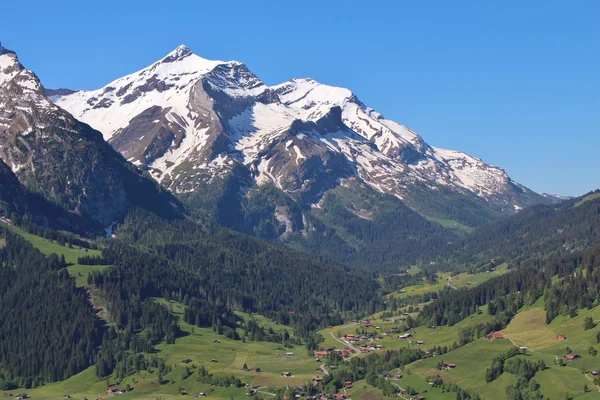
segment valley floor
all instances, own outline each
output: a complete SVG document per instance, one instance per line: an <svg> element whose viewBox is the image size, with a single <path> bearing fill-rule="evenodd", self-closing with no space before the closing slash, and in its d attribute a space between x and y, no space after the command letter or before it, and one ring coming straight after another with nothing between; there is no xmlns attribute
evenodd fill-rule
<svg viewBox="0 0 600 400"><path fill-rule="evenodd" d="M444 381L456 383L460 387L480 395L482 399L499 400L506 398L505 391L508 385L514 384L515 376L506 372L491 383L486 383L485 374L493 359L513 346L527 347L526 353L518 356L533 361L543 360L548 368L536 374L535 379L540 385L545 398L552 400L563 400L567 394L577 400L600 398L600 389L594 386L591 371L600 371L600 357L590 354L590 347L599 348L596 336L600 328L584 330L584 319L591 316L594 321L600 321L600 307L580 311L576 317L560 316L546 325L542 299L532 305L523 307L501 334L506 338L492 341L480 339L437 357L426 358L390 372L391 382L401 389L411 388L427 399L455 399L457 394L430 387L427 378L439 374ZM249 386L258 388L258 396L265 398L273 397L269 387L283 387L309 384L314 377L323 375L323 371L317 370L321 364L304 346L285 347L277 343L231 340L206 328L191 327L182 320L184 306L177 302L156 299L177 316L184 335L176 340L174 344L157 346L157 353L152 355L163 359L173 370L163 377L164 382L160 385L157 372L140 371L118 382L114 376L98 380L92 367L66 380L26 391L32 399L56 399L68 395L74 398L96 399L105 397L106 388L112 385L127 386L133 390L121 395L125 399L155 399L186 398L202 392L210 399L245 398L248 389L210 385L198 382L195 373L184 379L183 374L187 366L193 372L202 366L217 376L236 376ZM409 347L427 349L436 346L450 346L459 341L459 329L491 320L486 307L481 307L480 312L467 318L454 326L432 327L419 327L406 331L414 336L410 340L399 339L397 334L383 334L399 326L394 317L385 319L378 313L368 318L373 326L365 328L358 322L328 328L320 332L324 339L320 347L357 348L360 344L350 344L344 340L343 335L370 332L377 338L371 342L383 347L380 351ZM65 255L69 271L79 286L87 286L87 276L91 271L105 269L109 266L88 266L76 264L82 251L61 246L12 227L46 254L54 252ZM478 284L505 272L507 266L501 266L495 272L472 275L464 274L452 277L441 274L436 284L425 284L406 288L394 295L400 297L440 290L445 285L465 287ZM362 381L356 381L352 388L343 390L352 399L379 400L384 398L380 390ZM277 324L261 316L237 313L242 320L254 319L262 326L278 331L286 329L292 334L292 329ZM554 362L570 352L582 357L561 367ZM440 360L457 365L454 369L441 371L435 368ZM259 373L243 370L244 365L262 369ZM192 359L189 364L181 364L184 359ZM289 372L292 377L283 377L282 372ZM566 335L566 340L559 340L558 335ZM403 375L399 380L392 378L397 374ZM356 353L352 356L363 357L368 355ZM100 253L90 250L92 256ZM411 396L399 395L405 400ZM585 385L590 391L584 392Z"/></svg>

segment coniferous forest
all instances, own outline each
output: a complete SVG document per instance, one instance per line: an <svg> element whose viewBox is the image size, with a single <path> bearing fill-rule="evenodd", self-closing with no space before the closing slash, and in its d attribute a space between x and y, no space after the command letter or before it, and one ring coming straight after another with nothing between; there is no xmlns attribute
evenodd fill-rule
<svg viewBox="0 0 600 400"><path fill-rule="evenodd" d="M9 389L13 387L29 387L65 379L81 371L95 362L96 352L101 340L102 329L96 316L90 305L87 294L84 290L76 288L74 281L64 268L65 260L55 255L45 256L19 236L10 233L0 229L0 304L2 315L0 322L0 388Z"/></svg>
<svg viewBox="0 0 600 400"><path fill-rule="evenodd" d="M174 300L184 305L183 320L191 325L213 329L216 333L241 341L236 310L260 314L294 329L296 343L306 342L309 349L319 348L313 333L322 328L362 317L390 307L380 297L386 291L395 290L423 279L434 282L437 271L447 268L444 263L424 265L421 273L387 275L359 266L348 267L321 257L283 248L240 233L221 228L209 222L198 223L187 220L165 220L143 210L135 210L120 224L118 237L97 244L39 226L25 219L25 228L67 247L75 244L101 248L102 256L81 256L78 261L84 265L113 265L104 271L90 273L87 284L102 295L110 322L110 328L98 318L85 289L77 288L66 270L64 257L45 256L20 237L3 229L0 242L0 310L4 311L0 324L0 387L5 389L34 386L65 379L94 364L97 377L124 376L152 362L138 354L152 353L158 343L170 344L183 334L174 316L157 299ZM543 296L548 324L557 316L597 306L600 300L600 245L593 246L599 209L597 202L591 201L570 208L580 218L570 219L568 209L561 206L548 213L543 208L530 212L542 213L555 224L551 231L568 224L569 237L552 235L527 212L501 224L531 233L520 244L525 251L537 250L511 264L508 272L472 288L425 294L432 302L421 309L414 326L436 326L453 325L476 313L485 306L494 320L459 331L458 347L506 326L523 305L531 305ZM498 235L498 224L490 227L498 239L487 244L487 233L470 236L484 255L499 251L509 258L515 255L514 228ZM254 340L289 341L291 337L268 332L251 322L243 327ZM376 358L369 358L367 365L352 364L350 368L360 367L360 374L387 393L395 391L378 378L369 365ZM431 256L439 260L443 255L459 253L446 251ZM169 368L154 360L162 372ZM470 265L489 267L472 260ZM463 240L453 246L465 246Z"/></svg>

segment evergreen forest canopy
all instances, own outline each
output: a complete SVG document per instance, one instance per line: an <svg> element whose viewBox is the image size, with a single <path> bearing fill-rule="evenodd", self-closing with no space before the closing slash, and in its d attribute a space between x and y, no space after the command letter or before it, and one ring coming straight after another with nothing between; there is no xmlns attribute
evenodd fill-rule
<svg viewBox="0 0 600 400"><path fill-rule="evenodd" d="M487 264L493 259L498 264L507 261L512 265L517 266L528 260L542 259L551 255L580 250L593 245L600 240L600 202L596 191L577 199L567 200L555 205L537 205L523 210L516 215L478 228L471 234L438 249L432 248L431 259L442 265L436 267L457 270L471 269Z"/></svg>
<svg viewBox="0 0 600 400"><path fill-rule="evenodd" d="M600 247L597 234L600 223L600 198L569 201L553 207L534 207L508 219L483 228L431 255L442 262L423 264L423 271L415 276L403 273L387 275L359 265L348 267L319 256L302 253L219 227L209 222L199 223L184 219L166 220L143 210L133 210L118 229L118 237L101 244L102 256L80 256L80 265L113 265L104 271L90 273L87 283L104 297L111 325L108 329L92 308L87 290L77 287L65 268L65 259L55 255L45 256L22 238L2 228L0 235L0 388L30 387L65 379L94 364L98 378L114 373L123 378L133 369L152 365L162 371L169 369L159 361L146 359L139 353L152 353L158 343L172 343L183 334L174 317L157 299L176 300L185 306L184 321L192 325L211 328L219 334L238 340L239 320L234 311L261 314L294 330L295 338L269 333L250 323L244 327L256 340L295 341L315 350L318 346L317 330L390 308L382 299L383 292L406 286L424 278L434 281L437 270L448 270L450 265L474 269L489 267L487 259L494 256L510 262L511 268L508 273L466 290L447 290L429 295L432 302L423 307L414 325L454 325L486 305L495 320L460 332L460 345L505 326L521 307L544 297L547 323L559 315L597 306L600 301ZM66 245L94 246L69 234L40 227L27 218L20 219L16 220L29 231ZM359 373L385 391L391 390L385 383L370 377L374 373L367 367ZM350 368L366 366L353 363Z"/></svg>
<svg viewBox="0 0 600 400"><path fill-rule="evenodd" d="M102 332L100 322L90 306L87 293L83 290L75 287L75 283L66 270L64 258L55 255L45 256L19 236L0 228L0 388L6 389L35 386L64 379L86 368L95 361L97 347L100 343Z"/></svg>

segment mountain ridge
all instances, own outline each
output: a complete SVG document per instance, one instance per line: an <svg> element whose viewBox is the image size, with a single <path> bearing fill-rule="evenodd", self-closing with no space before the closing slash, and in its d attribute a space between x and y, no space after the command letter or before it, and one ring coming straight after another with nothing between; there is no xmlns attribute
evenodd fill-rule
<svg viewBox="0 0 600 400"><path fill-rule="evenodd" d="M126 162L121 155L105 142L100 133L51 102L37 76L21 64L16 53L0 46L0 157L27 191L40 195L47 201L67 212L87 220L92 230L100 230L123 218L131 207L144 207L155 211L164 216L182 216L182 208L170 194L164 192L138 169Z"/></svg>
<svg viewBox="0 0 600 400"><path fill-rule="evenodd" d="M349 89L325 85L308 78L295 78L277 85L268 86L240 61L211 61L196 55L183 45L147 67L115 80L100 89L53 96L52 101L101 132L108 142L129 161L148 172L161 184L185 203L192 214L208 212L221 225L264 238L283 241L297 248L328 255L341 262L360 263L363 256L376 263L378 250L387 263L413 262L424 249L422 243L454 241L456 233L430 225L475 227L517 212L533 204L555 202L554 198L544 197L513 181L504 170L461 152L433 147L414 131L384 116L366 105ZM377 230L390 234L386 240L378 240ZM394 197L380 207L381 195ZM329 218L328 213L338 215L344 223ZM401 217L403 222L393 226L387 221L397 221ZM416 234L410 230L417 226L423 228ZM392 241L403 244L394 247Z"/></svg>
<svg viewBox="0 0 600 400"><path fill-rule="evenodd" d="M298 78L273 86L267 86L240 61L211 61L198 56L182 45L148 67L113 81L101 89L54 96L53 100L79 118L101 131L106 139L130 161L147 167L155 178L176 193L192 192L195 184L187 185L192 178L177 176L177 166L191 160L197 168L223 172L225 165L236 162L249 168L255 184L269 181L280 187L278 180L267 173L268 163L258 155L279 138L279 134L297 120L316 122L335 106L341 107L343 124L375 145L371 160L351 160L357 167L356 174L376 190L392 194L402 199L404 195L401 187L416 181L429 182L472 194L517 210L532 203L548 200L510 179L506 172L466 153L430 146L414 131L386 118L381 114L363 104L352 91L319 83L309 78ZM343 138L351 152L363 150L359 144L346 143L351 139ZM159 130L151 141L141 132ZM132 146L131 137L146 140L142 145ZM344 153L341 143L335 143L333 151ZM203 147L195 157L193 148ZM297 153L296 163L305 155ZM352 159L351 154L344 154L345 158ZM140 128L143 119L146 126Z"/></svg>

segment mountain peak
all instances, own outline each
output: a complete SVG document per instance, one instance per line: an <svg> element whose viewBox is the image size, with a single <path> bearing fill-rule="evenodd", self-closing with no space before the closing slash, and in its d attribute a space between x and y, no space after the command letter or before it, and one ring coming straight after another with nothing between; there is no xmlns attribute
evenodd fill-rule
<svg viewBox="0 0 600 400"><path fill-rule="evenodd" d="M162 62L166 62L166 63L178 61L183 59L193 54L191 50L186 46L182 44L176 48L164 57L161 61Z"/></svg>
<svg viewBox="0 0 600 400"><path fill-rule="evenodd" d="M0 55L7 54L16 54L15 52L4 47L3 48L2 44L0 40Z"/></svg>
<svg viewBox="0 0 600 400"><path fill-rule="evenodd" d="M191 50L184 44L182 44L178 46L174 51L189 52L191 52Z"/></svg>
<svg viewBox="0 0 600 400"><path fill-rule="evenodd" d="M32 72L27 70L21 65L15 52L4 47L0 44L0 85L11 82L15 82L22 90L31 91L39 91L41 86L37 77Z"/></svg>
<svg viewBox="0 0 600 400"><path fill-rule="evenodd" d="M103 133L127 159L134 159L148 167L156 178L177 193L193 193L218 174L227 174L234 165L249 172L256 166L258 173L257 183L273 181L279 188L288 176L302 176L307 170L302 167L310 152L302 138L310 136L309 142L319 141L319 155L327 147L327 154L347 159L354 166L355 177L379 191L402 198L410 195L415 182L429 182L432 187L445 186L457 192L493 201L496 208L514 204L520 207L533 201L546 200L534 193L516 187L504 171L461 153L432 148L416 133L361 103L350 89L320 83L308 77L298 78L268 87L243 63L207 60L195 54L182 44L162 60L136 73L123 77L99 90L59 96L55 102ZM282 138L286 139L284 159L294 161L279 175L269 169L269 160L279 156L276 144Z"/></svg>

